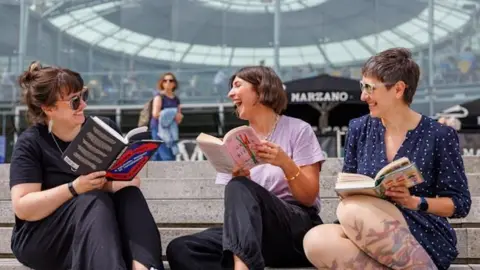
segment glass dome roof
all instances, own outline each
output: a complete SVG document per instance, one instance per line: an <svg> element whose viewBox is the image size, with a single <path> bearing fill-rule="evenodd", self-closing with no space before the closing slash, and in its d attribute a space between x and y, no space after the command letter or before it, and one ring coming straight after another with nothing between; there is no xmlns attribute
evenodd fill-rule
<svg viewBox="0 0 480 270"><path fill-rule="evenodd" d="M129 55L164 61L172 61L181 63L220 66L240 66L256 64L263 60L266 65L274 65L274 53L272 47L238 47L231 44L223 45L199 44L194 41L173 41L167 38L152 36L122 27L105 18L104 14L109 10L122 5L122 1L112 1L106 3L88 6L63 13L49 18L50 22L64 32L93 46ZM428 8L424 8L414 17L392 28L375 33L353 38L337 41L326 40L318 37L301 46L285 46L280 48L280 65L285 66L295 66L311 64L318 65L328 64L341 65L364 60L376 52L393 47L403 47L414 49L428 44ZM435 2L434 15L435 24L434 37L435 41L439 41L462 28L470 19L470 10L462 9L463 5L474 3L466 0L444 0ZM212 7L225 8L228 4L230 9L247 12L270 12L268 5L259 0L188 0L198 2ZM323 0L283 0L282 11L294 11L327 2L334 2Z"/></svg>

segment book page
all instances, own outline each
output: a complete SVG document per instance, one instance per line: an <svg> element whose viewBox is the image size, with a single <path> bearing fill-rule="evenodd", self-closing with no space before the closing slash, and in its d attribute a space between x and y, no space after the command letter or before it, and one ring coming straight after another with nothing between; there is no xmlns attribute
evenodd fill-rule
<svg viewBox="0 0 480 270"><path fill-rule="evenodd" d="M383 168L376 174L375 179L379 179L381 177L398 169L411 163L408 158L404 157L403 157L390 163Z"/></svg>
<svg viewBox="0 0 480 270"><path fill-rule="evenodd" d="M104 122L99 118L95 116L91 118L107 132L125 144L129 143L128 142L128 140L126 139L120 134L107 124Z"/></svg>
<svg viewBox="0 0 480 270"><path fill-rule="evenodd" d="M385 190L392 186L397 185L403 185L409 188L420 183L425 182L421 174L416 165L413 163L410 165L390 173L382 177L377 181L381 181L381 185Z"/></svg>
<svg viewBox="0 0 480 270"><path fill-rule="evenodd" d="M130 138L138 134L140 134L148 131L148 127L146 126L141 126L143 127L138 127L131 130L126 134L124 138L125 138L126 141L130 141Z"/></svg>
<svg viewBox="0 0 480 270"><path fill-rule="evenodd" d="M258 158L256 151L254 150L254 146L260 144L261 142L252 127L248 127L235 130L235 132L231 132L225 139L224 143L228 151L232 157L235 163L241 166L245 169L250 169L262 163Z"/></svg>
<svg viewBox="0 0 480 270"><path fill-rule="evenodd" d="M223 145L213 144L214 143L197 142L198 146L211 164L215 168L217 172L231 174L233 170L235 164L232 158L227 150Z"/></svg>
<svg viewBox="0 0 480 270"><path fill-rule="evenodd" d="M223 141L220 139L208 134L204 133L200 133L197 137L196 140L198 144L210 144L219 145L223 145Z"/></svg>

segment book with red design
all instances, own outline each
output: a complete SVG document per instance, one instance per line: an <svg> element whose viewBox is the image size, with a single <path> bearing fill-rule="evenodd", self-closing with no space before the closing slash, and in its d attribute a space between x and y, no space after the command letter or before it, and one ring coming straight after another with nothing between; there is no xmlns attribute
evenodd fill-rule
<svg viewBox="0 0 480 270"><path fill-rule="evenodd" d="M85 175L97 171L107 171L106 178L110 181L129 181L133 179L147 163L153 154L156 152L162 141L150 139L150 134L147 127L139 127L131 130L124 137L106 123L97 117L89 117L74 140L69 145L62 155L62 159L68 164L73 172L78 175Z"/></svg>
<svg viewBox="0 0 480 270"><path fill-rule="evenodd" d="M224 135L223 140L208 134L202 133L196 137L196 141L199 147L208 160L216 170L217 172L224 173L231 173L235 165L241 166L243 168L248 170L262 163L258 158L254 146L258 145L262 142L254 130L248 126L241 126L231 130Z"/></svg>

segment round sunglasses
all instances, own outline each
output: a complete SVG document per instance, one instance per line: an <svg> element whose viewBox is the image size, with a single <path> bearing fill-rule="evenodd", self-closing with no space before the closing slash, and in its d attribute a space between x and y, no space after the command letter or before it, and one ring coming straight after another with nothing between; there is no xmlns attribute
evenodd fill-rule
<svg viewBox="0 0 480 270"><path fill-rule="evenodd" d="M84 87L82 91L77 95L76 95L69 100L69 104L71 109L75 111L76 110L78 110L81 104L81 101L87 102L89 94L89 89L85 87Z"/></svg>

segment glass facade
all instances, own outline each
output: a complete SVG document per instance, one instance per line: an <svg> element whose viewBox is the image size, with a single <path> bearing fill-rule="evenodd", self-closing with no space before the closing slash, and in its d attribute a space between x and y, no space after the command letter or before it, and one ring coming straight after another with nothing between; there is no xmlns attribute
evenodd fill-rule
<svg viewBox="0 0 480 270"><path fill-rule="evenodd" d="M132 0L0 0L0 21L5 34L0 39L0 69L2 73L0 89L3 104L15 104L20 93L15 84L15 77L33 60L39 60L47 65L61 65L80 72L94 92L91 104L122 105L142 104L151 97L162 72L173 71L180 82L179 95L186 104L215 104L225 99L228 77L241 66L262 64L274 67L284 81L326 73L333 75L360 79L360 67L366 59L377 52L393 47L405 47L411 49L422 69L421 81L414 105L426 114L432 114L453 105L480 97L480 80L476 59L480 54L480 37L478 29L478 2L466 0L372 0L368 1L346 0L278 0L278 6L276 0Z"/></svg>

